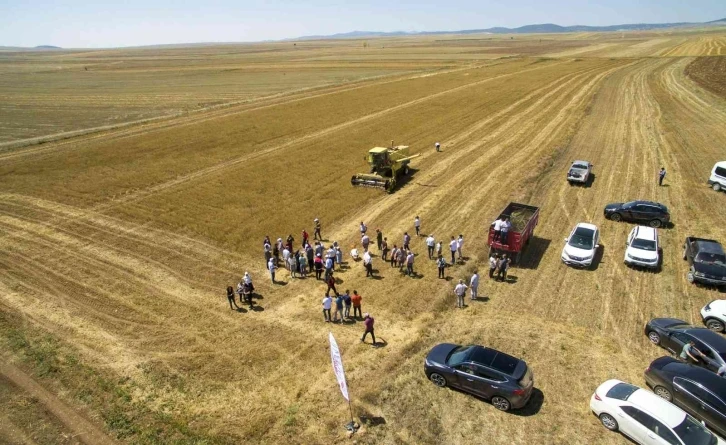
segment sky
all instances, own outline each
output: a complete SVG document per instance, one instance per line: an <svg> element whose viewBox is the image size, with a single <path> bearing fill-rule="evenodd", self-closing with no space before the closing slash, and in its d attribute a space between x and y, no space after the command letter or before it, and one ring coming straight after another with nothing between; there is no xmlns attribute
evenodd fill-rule
<svg viewBox="0 0 726 445"><path fill-rule="evenodd" d="M308 35L325 35L359 30L372 31L427 31L479 29L497 26L516 27L530 24L551 23L562 25L610 25L635 23L706 22L726 17L726 0L506 0L376 0L348 2L344 0L203 0L194 2L174 0L102 0L90 1L66 0L62 2L49 0L0 0L0 46L23 46L52 45L67 48L100 48L200 42L243 42L292 38Z"/></svg>

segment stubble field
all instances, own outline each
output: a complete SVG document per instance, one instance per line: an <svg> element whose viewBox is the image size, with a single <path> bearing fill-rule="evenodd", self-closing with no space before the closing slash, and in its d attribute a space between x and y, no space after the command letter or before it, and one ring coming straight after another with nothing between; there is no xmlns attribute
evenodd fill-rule
<svg viewBox="0 0 726 445"><path fill-rule="evenodd" d="M663 351L648 344L641 328L653 316L671 316L700 323L698 309L723 293L687 284L680 246L687 234L726 240L724 196L704 186L712 165L726 155L726 101L717 89L699 87L721 66L726 40L724 32L686 32L501 36L450 36L185 48L0 54L0 121L3 128L0 152L0 347L3 360L0 403L31 416L46 406L41 423L28 423L19 415L0 416L0 440L11 443L54 443L47 437L77 437L88 443L350 443L342 426L349 412L332 375L326 334L332 330L341 348L356 415L383 417L385 424L363 427L356 443L626 444L624 437L607 432L589 412L589 396L600 382L614 377L643 386L642 370ZM338 275L338 289L357 289L363 296L363 310L375 316L380 349L359 343L363 323L324 324L319 304L326 287L313 279L293 280L281 270L282 284L272 285L263 267L262 237L296 236L320 217L324 239L347 246L357 241L360 220L398 244L419 214L423 232L444 240L463 233L465 262L447 269L447 280L438 280L422 239L413 240L418 278L409 278L374 258L380 279L366 279L362 265L352 262ZM435 388L423 375L423 357L439 342L482 343L525 359L534 371L536 393L528 408L503 414L485 402L459 392ZM478 268L484 276L487 226L510 200L541 206L540 223L519 267L511 271L513 284L483 281L479 291L490 299L454 309L453 284ZM603 220L605 203L648 198L668 205L674 226L660 231L664 254L662 271L651 273L628 269L622 263L625 239L632 225ZM349 186L350 175L365 171L364 152L393 139L418 153L412 178L393 195ZM572 270L559 262L562 240L578 221L600 226L602 245L594 270ZM257 311L230 312L223 292L249 270L261 296ZM563 176L574 158L592 161L596 178L589 187L569 187ZM88 60L97 60L104 80L87 93ZM35 69L61 60L74 69L32 74ZM658 187L656 177L660 166L669 170L665 187ZM27 84L28 76L45 75L43 83Z"/></svg>

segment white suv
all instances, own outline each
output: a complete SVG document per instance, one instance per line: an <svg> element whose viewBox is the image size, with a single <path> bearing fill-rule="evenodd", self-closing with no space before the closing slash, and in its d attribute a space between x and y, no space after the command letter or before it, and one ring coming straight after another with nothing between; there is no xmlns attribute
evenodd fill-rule
<svg viewBox="0 0 726 445"><path fill-rule="evenodd" d="M724 332L726 325L726 300L714 300L704 306L701 310L701 316L705 325L711 330L719 332Z"/></svg>
<svg viewBox="0 0 726 445"><path fill-rule="evenodd" d="M599 230L595 225L586 223L578 223L575 227L568 238L565 238L565 245L562 251L561 258L564 263L571 266L589 267L592 263L596 252L599 247Z"/></svg>
<svg viewBox="0 0 726 445"><path fill-rule="evenodd" d="M645 226L636 226L630 233L626 242L626 249L624 257L625 264L633 266L638 266L657 269L660 260L659 255L659 242L657 229Z"/></svg>
<svg viewBox="0 0 726 445"><path fill-rule="evenodd" d="M714 191L726 190L726 161L722 161L716 163L713 168L710 176L708 181L708 185L712 187Z"/></svg>
<svg viewBox="0 0 726 445"><path fill-rule="evenodd" d="M716 436L699 422L682 410L664 399L636 386L613 379L605 382L597 388L590 401L591 410L598 416L603 426L612 431L619 431L640 445L724 445L726 442Z"/></svg>

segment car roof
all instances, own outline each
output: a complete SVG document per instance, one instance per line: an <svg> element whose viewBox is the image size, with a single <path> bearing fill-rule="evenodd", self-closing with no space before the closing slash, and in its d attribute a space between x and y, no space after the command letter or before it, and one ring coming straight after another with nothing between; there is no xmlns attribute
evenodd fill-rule
<svg viewBox="0 0 726 445"><path fill-rule="evenodd" d="M691 380L700 384L718 396L723 400L726 400L726 381L721 377L709 370L693 365L675 360L664 365L662 369L676 376L685 378Z"/></svg>
<svg viewBox="0 0 726 445"><path fill-rule="evenodd" d="M590 229L591 230L596 231L599 229L594 224L588 223L578 223L575 227L575 229L580 228Z"/></svg>
<svg viewBox="0 0 726 445"><path fill-rule="evenodd" d="M699 251L705 252L709 253L724 254L723 247L718 242L710 241L695 241Z"/></svg>
<svg viewBox="0 0 726 445"><path fill-rule="evenodd" d="M575 160L574 162L573 160L573 165L576 164L584 164L589 165L590 163L589 161L579 160Z"/></svg>
<svg viewBox="0 0 726 445"><path fill-rule="evenodd" d="M636 238L639 239L652 240L656 240L657 236L657 229L647 226L638 226L635 228L636 232Z"/></svg>
<svg viewBox="0 0 726 445"><path fill-rule="evenodd" d="M682 423L687 414L679 408L662 398L652 393L641 388L636 391L628 397L627 401L635 407L650 414L671 428L675 427Z"/></svg>
<svg viewBox="0 0 726 445"><path fill-rule="evenodd" d="M467 357L467 360L479 364L489 367L508 375L514 375L516 369L521 360L493 349L480 346L475 346Z"/></svg>
<svg viewBox="0 0 726 445"><path fill-rule="evenodd" d="M662 209L663 208L666 206L660 203L651 201L643 200L634 200L636 201L631 201L632 203L639 204L644 204L658 207Z"/></svg>
<svg viewBox="0 0 726 445"><path fill-rule="evenodd" d="M720 161L715 163L714 167L722 167L726 168L726 161Z"/></svg>
<svg viewBox="0 0 726 445"><path fill-rule="evenodd" d="M700 341L704 343L715 350L720 353L726 352L726 339L719 334L714 332L707 328L691 328L689 329L684 329L683 331L691 335Z"/></svg>

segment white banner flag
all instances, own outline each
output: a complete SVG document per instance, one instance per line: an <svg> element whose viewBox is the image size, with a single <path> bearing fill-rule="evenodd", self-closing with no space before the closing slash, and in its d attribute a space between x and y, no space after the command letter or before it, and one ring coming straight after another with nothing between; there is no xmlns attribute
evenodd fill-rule
<svg viewBox="0 0 726 445"><path fill-rule="evenodd" d="M347 401L351 401L349 399L348 389L341 357L339 349L334 337L331 331L329 335L331 358L332 363L334 372L336 376L340 389L343 396Z"/></svg>

